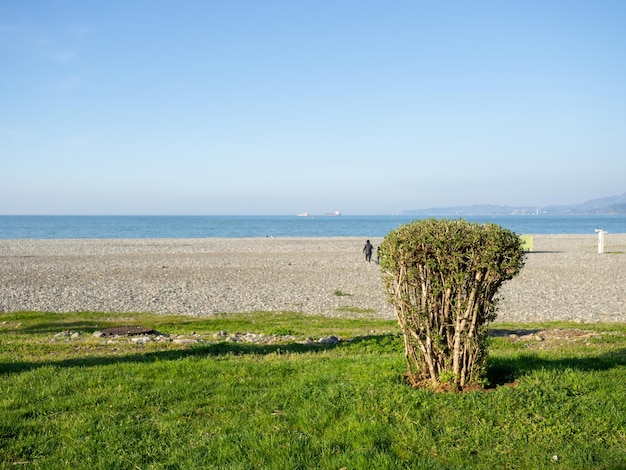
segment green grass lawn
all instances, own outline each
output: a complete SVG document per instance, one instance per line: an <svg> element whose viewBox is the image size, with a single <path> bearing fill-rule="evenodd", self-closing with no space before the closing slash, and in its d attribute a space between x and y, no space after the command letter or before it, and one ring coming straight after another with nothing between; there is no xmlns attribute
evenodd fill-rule
<svg viewBox="0 0 626 470"><path fill-rule="evenodd" d="M495 335L490 341L489 376L492 388L464 393L437 393L409 388L403 381L405 366L402 341L396 322L370 319L332 319L289 313L260 313L216 316L208 319L142 314L78 313L66 314L0 313L0 468L173 468L272 469L523 468L603 469L626 468L626 324L592 325L555 324L493 325ZM141 325L166 334L193 338L195 342L137 342L93 337L93 332L110 326ZM267 344L220 342L218 331L290 335L290 341ZM332 335L342 338L340 344L320 344L301 340ZM557 333L539 338L546 327Z"/></svg>

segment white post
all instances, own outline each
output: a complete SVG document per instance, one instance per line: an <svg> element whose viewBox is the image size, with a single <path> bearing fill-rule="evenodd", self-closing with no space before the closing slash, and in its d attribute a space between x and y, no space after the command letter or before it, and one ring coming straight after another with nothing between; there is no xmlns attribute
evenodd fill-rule
<svg viewBox="0 0 626 470"><path fill-rule="evenodd" d="M607 232L598 228L594 230L598 233L598 254L602 254L604 251L604 234L607 233Z"/></svg>

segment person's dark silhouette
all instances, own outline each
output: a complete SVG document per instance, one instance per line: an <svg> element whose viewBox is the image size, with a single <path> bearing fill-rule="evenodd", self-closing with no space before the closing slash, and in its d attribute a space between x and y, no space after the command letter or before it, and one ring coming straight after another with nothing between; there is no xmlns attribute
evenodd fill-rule
<svg viewBox="0 0 626 470"><path fill-rule="evenodd" d="M371 262L372 253L374 248L372 244L371 244L369 240L367 240L365 245L363 249L363 251L365 254L365 259L368 263Z"/></svg>

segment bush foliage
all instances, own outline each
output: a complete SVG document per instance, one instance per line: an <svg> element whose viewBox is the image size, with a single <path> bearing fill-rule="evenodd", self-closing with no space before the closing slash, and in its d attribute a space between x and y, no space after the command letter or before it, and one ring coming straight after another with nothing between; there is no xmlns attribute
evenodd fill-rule
<svg viewBox="0 0 626 470"><path fill-rule="evenodd" d="M404 333L405 355L408 366L408 378L414 386L429 384L435 387L449 387L461 389L469 385L481 384L485 379L486 343L486 324L495 319L497 302L496 293L502 283L518 274L524 263L525 254L522 241L517 234L496 224L476 224L465 220L427 219L406 224L390 232L382 242L380 263L385 287Z"/></svg>

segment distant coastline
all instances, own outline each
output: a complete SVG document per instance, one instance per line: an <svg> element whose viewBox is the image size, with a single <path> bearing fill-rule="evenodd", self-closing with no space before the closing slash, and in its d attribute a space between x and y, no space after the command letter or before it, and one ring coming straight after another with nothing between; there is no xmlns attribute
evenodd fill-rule
<svg viewBox="0 0 626 470"><path fill-rule="evenodd" d="M568 215L572 216L585 215L626 215L626 192L620 196L608 197L590 200L580 204L540 206L520 206L492 205L488 204L467 206L445 207L407 210L400 212L404 215L431 216L454 216L458 217L469 216L497 216L520 215Z"/></svg>

